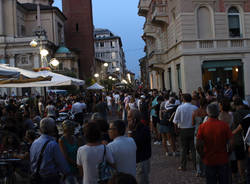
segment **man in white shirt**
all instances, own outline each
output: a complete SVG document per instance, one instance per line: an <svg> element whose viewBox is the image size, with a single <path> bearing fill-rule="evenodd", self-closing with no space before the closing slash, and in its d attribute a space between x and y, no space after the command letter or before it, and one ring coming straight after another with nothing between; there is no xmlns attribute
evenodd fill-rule
<svg viewBox="0 0 250 184"><path fill-rule="evenodd" d="M113 95L114 101L115 108L114 106L114 108L116 113L118 113L118 106L120 98L120 96L118 92L117 92Z"/></svg>
<svg viewBox="0 0 250 184"><path fill-rule="evenodd" d="M188 151L190 148L190 150L192 154L192 159L194 168L194 170L196 165L195 162L195 156L194 137L194 132L195 128L192 124L192 116L193 112L198 108L190 103L192 99L191 95L189 94L183 94L183 97L184 103L177 108L175 116L173 122L180 128L181 148L181 166L177 169L180 170L185 171L186 169Z"/></svg>
<svg viewBox="0 0 250 184"><path fill-rule="evenodd" d="M81 103L82 98L81 100L81 98L77 98L75 103L72 106L71 112L74 114L74 120L79 123L82 124L83 122L83 114L86 108L86 104L85 103Z"/></svg>
<svg viewBox="0 0 250 184"><path fill-rule="evenodd" d="M136 174L136 144L133 138L128 137L124 136L126 128L125 124L122 120L118 120L113 122L110 124L109 133L109 137L114 140L106 146L111 150L118 172L121 172L133 175L135 178Z"/></svg>
<svg viewBox="0 0 250 184"><path fill-rule="evenodd" d="M109 93L106 97L107 105L110 112L110 115L112 115L112 98L110 94Z"/></svg>
<svg viewBox="0 0 250 184"><path fill-rule="evenodd" d="M86 105L80 102L80 98L77 98L75 103L72 105L72 109L71 110L74 115L78 113L82 113L83 111L86 107Z"/></svg>

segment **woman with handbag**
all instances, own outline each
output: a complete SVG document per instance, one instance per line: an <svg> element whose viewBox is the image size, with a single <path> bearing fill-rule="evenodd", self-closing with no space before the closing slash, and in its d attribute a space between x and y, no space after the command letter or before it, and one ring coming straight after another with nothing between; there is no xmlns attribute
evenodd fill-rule
<svg viewBox="0 0 250 184"><path fill-rule="evenodd" d="M86 139L87 143L87 144L79 148L77 154L77 165L79 169L81 175L83 175L83 183L86 184L98 184L99 174L100 176L99 169L98 169L100 165L104 160L111 165L114 166L114 160L110 151L105 145L101 144L101 133L98 124L94 121L89 123L84 127L84 135Z"/></svg>

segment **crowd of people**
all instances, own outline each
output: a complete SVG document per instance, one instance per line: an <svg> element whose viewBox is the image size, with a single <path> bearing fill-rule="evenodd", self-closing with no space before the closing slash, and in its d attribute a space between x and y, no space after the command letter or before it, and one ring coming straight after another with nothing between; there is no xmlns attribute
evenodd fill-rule
<svg viewBox="0 0 250 184"><path fill-rule="evenodd" d="M95 184L99 183L120 184L150 184L150 160L152 155L151 144L162 146L163 154L167 157L180 157L180 165L176 169L183 173L188 169L187 162L191 158L192 164L191 168L196 172L196 177L205 177L207 184L215 184L250 183L250 132L249 128L250 118L250 111L248 102L234 94L230 86L226 85L224 89L216 89L205 91L200 87L191 94L181 92L177 94L170 91L144 90L132 91L83 92L82 94L65 96L49 93L46 97L40 96L7 97L0 99L0 158L19 158L21 162L16 163L15 175L28 179L30 183L70 183ZM60 118L61 114L66 114L65 120ZM0 179L6 176L0 175Z"/></svg>

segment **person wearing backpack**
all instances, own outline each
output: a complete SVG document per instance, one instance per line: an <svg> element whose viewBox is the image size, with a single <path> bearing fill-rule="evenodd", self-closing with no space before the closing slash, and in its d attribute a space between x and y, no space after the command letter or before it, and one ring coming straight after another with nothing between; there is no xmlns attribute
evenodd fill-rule
<svg viewBox="0 0 250 184"><path fill-rule="evenodd" d="M162 139L162 143L166 156L176 156L176 148L173 136L174 130L174 125L171 119L171 116L173 119L173 116L177 108L177 105L175 105L175 98L171 97L169 100L167 95L165 98L165 101L161 103L160 112L160 121L157 126L158 130L161 135ZM167 140L169 141L172 149L172 153L169 153L169 151L167 145Z"/></svg>

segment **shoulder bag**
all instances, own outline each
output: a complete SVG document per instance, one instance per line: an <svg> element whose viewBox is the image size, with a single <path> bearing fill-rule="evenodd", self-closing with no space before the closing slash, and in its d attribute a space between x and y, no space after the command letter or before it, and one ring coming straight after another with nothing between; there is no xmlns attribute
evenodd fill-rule
<svg viewBox="0 0 250 184"><path fill-rule="evenodd" d="M47 140L43 146L41 151L39 157L37 165L37 169L36 169L35 173L31 174L30 181L31 184L38 184L40 183L42 179L41 180L41 175L39 174L40 168L41 163L43 158L43 154L47 145L50 141L51 140Z"/></svg>

